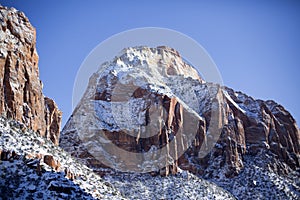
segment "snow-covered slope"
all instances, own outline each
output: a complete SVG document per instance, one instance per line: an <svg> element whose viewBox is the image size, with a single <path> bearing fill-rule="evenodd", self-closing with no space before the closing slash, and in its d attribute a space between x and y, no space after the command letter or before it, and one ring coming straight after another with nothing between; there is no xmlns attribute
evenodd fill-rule
<svg viewBox="0 0 300 200"><path fill-rule="evenodd" d="M26 129L24 125L15 121L0 118L0 152L1 156L0 165L0 199L95 199L121 199L123 198L117 190L109 183L98 176L92 170L78 162L67 153L60 148L56 146L51 142L31 131Z"/></svg>
<svg viewBox="0 0 300 200"><path fill-rule="evenodd" d="M243 157L244 167L237 176L230 178L224 177L224 173L223 169L212 167L206 171L210 172L202 176L207 180L211 181L215 183L220 187L225 189L231 193L235 197L240 200L265 199L288 199L292 200L296 199L300 199L300 179L299 172L291 170L289 168L285 163L279 161L265 152L261 152L256 155L247 155ZM283 171L279 174L277 171L277 166L280 165L284 168L288 170L288 172L283 172Z"/></svg>
<svg viewBox="0 0 300 200"><path fill-rule="evenodd" d="M0 199L119 199L213 199L234 199L231 194L215 185L184 171L175 176L165 177L153 177L148 174L143 174L121 173L111 170L102 178L87 167L78 162L67 153L44 138L39 136L34 132L26 129L24 125L17 122L0 118L0 195Z"/></svg>
<svg viewBox="0 0 300 200"><path fill-rule="evenodd" d="M178 200L187 199L201 199L205 200L218 199L218 200L225 199L235 199L234 196L225 190L215 185L210 182L196 176L186 171L180 171L178 174L165 177L157 176L151 176L150 174L130 173L125 173L115 172L105 176L104 179L108 181L118 189L123 195L132 199L180 199Z"/></svg>

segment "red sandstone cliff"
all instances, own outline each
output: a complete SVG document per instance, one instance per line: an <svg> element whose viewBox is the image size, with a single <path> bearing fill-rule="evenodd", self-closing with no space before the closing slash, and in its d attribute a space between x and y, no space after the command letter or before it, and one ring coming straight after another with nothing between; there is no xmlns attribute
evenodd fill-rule
<svg viewBox="0 0 300 200"><path fill-rule="evenodd" d="M35 131L40 132L38 133L54 142L57 146L60 132L61 117L62 113L57 107L54 101L44 96L42 92L43 85L39 78L38 59L38 55L36 49L36 32L34 28L23 13L12 8L10 9L0 6L0 18L1 22L0 29L0 107L0 113L6 117L14 119L23 123L29 128Z"/></svg>
<svg viewBox="0 0 300 200"><path fill-rule="evenodd" d="M279 173L288 173L288 169L299 170L300 146L300 134L294 119L284 108L273 101L256 100L240 92L211 83L205 83L191 66L185 63L176 51L167 47L150 48L146 47L137 47L123 50L121 54L112 61L104 64L90 79L89 85L83 98L75 110L62 132L60 143L63 148L96 170L100 167L107 166L118 170L143 172L156 171L163 175L177 172L178 167L208 177L213 176L218 171L226 177L233 177L239 174L244 167L244 156L253 155L258 159L267 154L274 161L265 163L267 168L272 168Z"/></svg>

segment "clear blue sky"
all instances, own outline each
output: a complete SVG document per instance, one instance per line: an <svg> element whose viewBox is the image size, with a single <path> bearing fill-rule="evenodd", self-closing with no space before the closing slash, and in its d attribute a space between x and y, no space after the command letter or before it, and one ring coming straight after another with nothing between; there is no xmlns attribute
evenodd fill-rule
<svg viewBox="0 0 300 200"><path fill-rule="evenodd" d="M1 5L12 6L24 12L31 22L37 28L37 48L40 58L39 66L40 70L40 77L44 84L44 93L55 100L63 112L63 125L69 117L72 111L72 95L73 85L76 73L84 59L94 47L102 41L115 34L129 29L148 26L171 28L181 32L193 38L207 50L219 68L225 85L260 99L272 99L281 104L293 114L299 125L300 119L299 93L300 79L300 1L225 1L167 1L144 1L140 0L122 1L96 1L91 0L71 1L41 1L35 0L27 1L15 0L17 1L1 0Z"/></svg>

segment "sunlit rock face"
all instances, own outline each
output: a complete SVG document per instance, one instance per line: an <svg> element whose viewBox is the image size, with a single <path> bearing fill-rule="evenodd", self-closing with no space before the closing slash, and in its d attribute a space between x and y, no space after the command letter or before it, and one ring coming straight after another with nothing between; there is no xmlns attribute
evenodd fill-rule
<svg viewBox="0 0 300 200"><path fill-rule="evenodd" d="M23 13L12 8L8 9L8 8L0 6L0 83L0 113L6 117L14 119L23 123L29 128L52 140L56 144L58 144L61 119L61 114L54 101L44 97L42 90L43 85L39 78L38 59L38 55L36 49L36 31L29 21Z"/></svg>
<svg viewBox="0 0 300 200"><path fill-rule="evenodd" d="M256 100L240 92L236 92L229 88L206 82L200 77L195 69L183 59L177 51L168 47L161 47L151 48L142 46L125 49L111 61L105 63L90 77L89 84L83 97L63 129L60 144L63 148L96 170L104 166L123 171L150 172L163 175L174 174L181 168L203 176L212 177L218 176L233 177L239 174L245 165L244 156L266 154L275 159L279 159L284 165L274 162L265 164L278 171L287 173L288 169L299 169L299 132L295 120L283 107L272 101Z"/></svg>

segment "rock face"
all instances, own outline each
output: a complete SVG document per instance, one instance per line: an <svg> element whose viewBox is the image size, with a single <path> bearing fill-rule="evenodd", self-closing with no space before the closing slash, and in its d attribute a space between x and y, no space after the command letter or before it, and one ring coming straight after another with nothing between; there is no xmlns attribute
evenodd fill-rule
<svg viewBox="0 0 300 200"><path fill-rule="evenodd" d="M204 82L193 67L183 61L178 52L173 49L166 47L149 48L145 47L136 47L123 50L113 61L104 63L90 79L88 87L81 101L77 106L62 132L60 144L63 148L96 170L104 166L123 171L133 171L159 173L163 175L173 174L178 171L178 167L206 177L215 177L220 176L233 177L239 174L244 167L245 157L249 155L258 156L264 154L270 155L274 162L266 162L266 167L270 167L278 173L283 173L287 174L289 170L299 170L300 152L300 133L295 121L288 111L273 101L256 100L240 92L236 92L229 88Z"/></svg>
<svg viewBox="0 0 300 200"><path fill-rule="evenodd" d="M0 18L1 22L0 37L0 113L5 116L19 121L23 123L29 128L52 140L56 144L58 144L59 132L62 112L61 114L53 100L44 97L42 90L43 85L39 78L38 59L38 55L36 51L36 34L35 30L23 13L18 11L13 8L9 9L5 7L0 6Z"/></svg>
<svg viewBox="0 0 300 200"><path fill-rule="evenodd" d="M265 167L270 167L279 174L287 174L289 170L297 170L300 166L300 135L299 130L293 117L280 105L270 100L266 101L256 100L240 92L236 92L228 88L224 88L226 92L227 103L226 116L229 122L224 125L221 136L215 148L207 158L208 162L205 163L208 165L213 161L218 164L217 160L223 160L219 164L218 168L226 166L225 176L232 177L238 174L243 169L244 165L243 163L245 155L252 155L258 159L265 154L272 156L273 161L265 162Z"/></svg>
<svg viewBox="0 0 300 200"><path fill-rule="evenodd" d="M55 102L51 99L47 97L44 97L45 107L44 114L45 112L45 117L46 129L45 134L46 138L50 139L54 144L58 145L59 141L60 131L61 121L62 113L58 108Z"/></svg>

